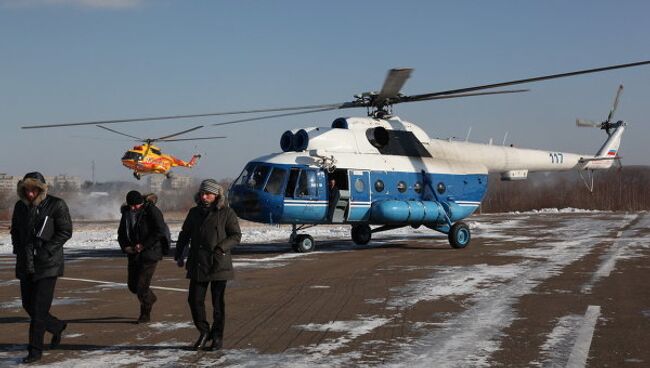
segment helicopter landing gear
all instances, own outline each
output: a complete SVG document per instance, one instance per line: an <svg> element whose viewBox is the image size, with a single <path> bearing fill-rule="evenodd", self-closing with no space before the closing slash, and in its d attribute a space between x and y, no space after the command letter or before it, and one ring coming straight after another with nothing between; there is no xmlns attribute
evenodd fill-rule
<svg viewBox="0 0 650 368"><path fill-rule="evenodd" d="M362 224L360 225L353 225L351 231L351 236L354 243L358 245L366 245L371 239L372 232L370 226L366 224Z"/></svg>
<svg viewBox="0 0 650 368"><path fill-rule="evenodd" d="M141 179L141 175L137 172L135 171L134 170L133 175L137 180L140 180Z"/></svg>
<svg viewBox="0 0 650 368"><path fill-rule="evenodd" d="M302 225L297 228L296 224L292 224L292 232L289 238L289 241L292 247L295 252L304 253L310 252L315 250L315 242L312 236L305 234L298 234L297 231L306 228L314 226L315 225L308 226Z"/></svg>
<svg viewBox="0 0 650 368"><path fill-rule="evenodd" d="M169 179L173 178L174 176L172 172L167 172L165 175L166 178Z"/></svg>
<svg viewBox="0 0 650 368"><path fill-rule="evenodd" d="M469 228L467 224L463 222L457 222L452 225L449 231L448 236L451 247L458 249L467 247L469 245L471 238L471 233Z"/></svg>

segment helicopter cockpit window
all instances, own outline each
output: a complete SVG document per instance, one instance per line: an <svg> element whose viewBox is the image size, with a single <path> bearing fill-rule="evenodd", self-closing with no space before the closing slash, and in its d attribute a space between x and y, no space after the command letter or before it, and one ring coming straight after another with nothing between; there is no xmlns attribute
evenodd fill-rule
<svg viewBox="0 0 650 368"><path fill-rule="evenodd" d="M142 155L136 152L128 151L127 151L122 158L122 160L134 160L138 161L142 159Z"/></svg>
<svg viewBox="0 0 650 368"><path fill-rule="evenodd" d="M317 187L316 170L301 170L300 175L298 179L298 183L295 194L296 197L317 196Z"/></svg>
<svg viewBox="0 0 650 368"><path fill-rule="evenodd" d="M238 178L234 181L234 185L242 185L247 184L250 173L254 170L255 166L254 164L248 164L244 169Z"/></svg>
<svg viewBox="0 0 650 368"><path fill-rule="evenodd" d="M151 148L151 152L158 155L161 155L161 151L160 150L155 148Z"/></svg>
<svg viewBox="0 0 650 368"><path fill-rule="evenodd" d="M265 183L267 177L270 171L270 166L258 166L254 170L247 183L251 187L256 190L261 190Z"/></svg>
<svg viewBox="0 0 650 368"><path fill-rule="evenodd" d="M285 169L275 167L272 171L270 176L264 189L265 192L276 195L281 193L283 184L284 184L284 180L287 174L287 170Z"/></svg>

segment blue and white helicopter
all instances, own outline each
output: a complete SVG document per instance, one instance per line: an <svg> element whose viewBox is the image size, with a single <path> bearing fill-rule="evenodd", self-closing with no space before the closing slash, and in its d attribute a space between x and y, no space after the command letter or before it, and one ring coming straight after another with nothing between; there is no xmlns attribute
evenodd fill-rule
<svg viewBox="0 0 650 368"><path fill-rule="evenodd" d="M529 172L572 170L589 171L610 168L619 157L618 150L626 123L612 120L621 89L606 121L598 124L582 120L576 121L579 126L596 126L606 131L607 139L595 155L527 149L450 140L432 139L418 126L392 114L392 106L399 103L522 92L527 90L482 91L501 87L650 64L650 60L438 92L409 96L399 93L413 69L390 69L381 91L358 94L353 101L341 103L253 110L30 126L23 128L34 128L94 124L107 124L140 121L270 112L280 113L212 124L215 126L324 111L362 107L367 109L368 117L336 118L329 127L312 127L287 131L279 137L282 152L269 154L250 161L229 189L230 205L242 219L263 223L292 225L290 242L297 253L315 250L315 241L309 234L297 232L321 224L351 224L351 238L357 244L368 244L373 233L409 226L416 227L423 226L447 234L452 248L464 248L470 244L471 234L469 227L462 221L478 208L486 192L489 173L501 173L501 180L525 180Z"/></svg>

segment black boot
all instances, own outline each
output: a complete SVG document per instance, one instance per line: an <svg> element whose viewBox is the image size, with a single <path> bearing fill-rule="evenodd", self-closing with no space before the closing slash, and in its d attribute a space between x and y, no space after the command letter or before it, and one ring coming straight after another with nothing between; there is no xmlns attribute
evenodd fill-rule
<svg viewBox="0 0 650 368"><path fill-rule="evenodd" d="M63 326L59 332L53 334L50 345L50 349L55 349L60 345L63 331L66 329L67 325L64 321Z"/></svg>
<svg viewBox="0 0 650 368"><path fill-rule="evenodd" d="M213 351L217 351L222 349L223 345L223 343L222 338L217 337L213 337L212 342L209 348L204 349L206 350Z"/></svg>
<svg viewBox="0 0 650 368"><path fill-rule="evenodd" d="M201 332L199 337L193 346L193 349L198 351L199 350L203 350L206 346L206 344L209 340L209 334L206 332Z"/></svg>
<svg viewBox="0 0 650 368"><path fill-rule="evenodd" d="M140 315L137 321L138 324L146 323L150 322L150 320L151 306L147 306L141 305L140 311Z"/></svg>
<svg viewBox="0 0 650 368"><path fill-rule="evenodd" d="M42 355L40 354L34 354L31 352L29 352L28 356L22 359L22 363L25 364L29 364L34 363L38 361L42 358Z"/></svg>

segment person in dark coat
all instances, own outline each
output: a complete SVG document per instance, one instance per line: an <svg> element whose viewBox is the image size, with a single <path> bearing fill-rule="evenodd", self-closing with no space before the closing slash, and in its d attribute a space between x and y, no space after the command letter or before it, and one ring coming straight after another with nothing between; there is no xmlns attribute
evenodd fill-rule
<svg viewBox="0 0 650 368"><path fill-rule="evenodd" d="M338 202L340 198L340 192L338 187L334 178L330 178L328 185L328 201L329 199L328 208L328 222L332 222L335 209Z"/></svg>
<svg viewBox="0 0 650 368"><path fill-rule="evenodd" d="M239 244L241 239L241 232L236 214L227 204L223 188L214 179L207 179L201 183L197 197L197 206L193 207L188 213L178 237L175 258L180 268L184 265L184 254L188 254L186 265L187 276L190 280L188 301L194 323L200 334L198 339L193 346L195 350L218 350L222 348L225 322L225 305L224 296L227 280L234 279L231 248ZM206 318L205 305L205 299L208 288L210 288L213 308L213 323L211 328ZM212 339L211 346L206 344ZM188 245L190 252L185 252Z"/></svg>
<svg viewBox="0 0 650 368"><path fill-rule="evenodd" d="M40 360L42 356L44 335L46 331L52 333L51 349L60 345L62 334L68 325L49 313L53 299L57 278L64 274L64 264L63 245L72 235L72 222L67 205L62 199L48 194L48 187L42 174L38 172L29 172L17 185L17 192L19 199L15 205L12 218L11 233L13 252L16 256L16 276L20 281L22 305L31 318L29 332L28 354L22 361L27 364Z"/></svg>
<svg viewBox="0 0 650 368"><path fill-rule="evenodd" d="M128 289L137 296L140 302L140 312L137 323L145 323L151 321L151 309L157 298L150 288L151 281L158 262L163 256L163 241L166 237L165 233L166 225L161 211L152 203L144 200L143 196L137 191L129 191L126 197L126 205L121 208L122 215L118 231L118 242L123 252L127 254L128 260Z"/></svg>

